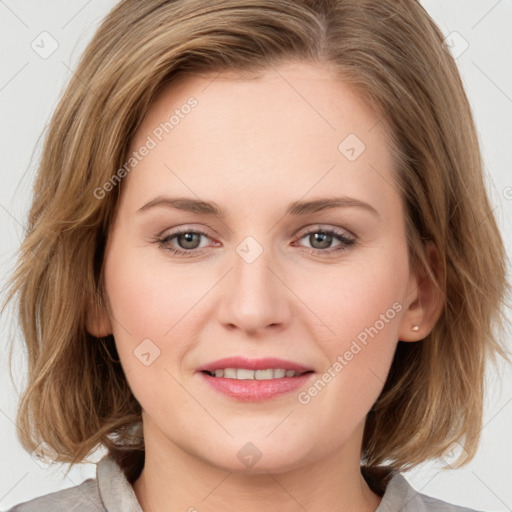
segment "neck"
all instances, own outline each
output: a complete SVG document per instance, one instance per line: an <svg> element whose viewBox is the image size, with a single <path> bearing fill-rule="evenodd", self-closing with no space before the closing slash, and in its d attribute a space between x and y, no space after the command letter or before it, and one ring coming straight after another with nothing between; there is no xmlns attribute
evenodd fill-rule
<svg viewBox="0 0 512 512"><path fill-rule="evenodd" d="M149 430L145 424L146 451L144 468L133 486L137 499L145 512L163 512L179 510L193 512L228 511L243 510L247 512L295 512L302 509L311 512L337 511L350 512L374 512L382 499L370 489L360 471L360 452L353 449L353 440L349 440L335 451L317 459L311 456L311 461L295 468L283 471L278 468L265 469L262 463L258 472L250 471L233 470L216 466L211 462L172 443L159 432L154 431L155 425ZM353 436L362 434L359 430Z"/></svg>

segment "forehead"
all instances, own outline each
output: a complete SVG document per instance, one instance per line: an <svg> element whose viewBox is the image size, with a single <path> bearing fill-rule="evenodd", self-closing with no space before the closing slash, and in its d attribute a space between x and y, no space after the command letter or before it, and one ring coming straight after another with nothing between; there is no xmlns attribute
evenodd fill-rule
<svg viewBox="0 0 512 512"><path fill-rule="evenodd" d="M318 64L290 63L269 69L252 76L241 76L232 72L213 73L182 77L163 91L149 109L131 144L130 153L148 144L153 147L134 167L130 174L128 191L147 196L155 192L190 192L202 197L214 195L226 201L236 193L259 200L265 196L277 202L280 197L268 193L279 190L293 200L305 195L354 194L363 188L368 200L383 202L397 194L393 182L393 160L389 145L390 133L385 121L364 102L356 90Z"/></svg>

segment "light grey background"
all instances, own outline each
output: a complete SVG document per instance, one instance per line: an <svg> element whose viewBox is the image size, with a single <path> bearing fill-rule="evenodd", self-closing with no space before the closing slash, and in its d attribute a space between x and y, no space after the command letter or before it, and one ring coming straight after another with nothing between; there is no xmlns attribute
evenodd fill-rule
<svg viewBox="0 0 512 512"><path fill-rule="evenodd" d="M30 201L31 189L40 152L40 136L77 63L78 58L101 20L115 3L111 0L45 0L0 0L0 104L1 112L0 135L1 152L0 219L0 286L4 284L15 263L15 254L24 233L24 222ZM510 255L512 247L512 131L510 123L512 116L512 0L423 0L422 3L449 39L457 60L475 116L482 146L491 199ZM404 475L419 492L473 508L488 511L512 510L512 436L512 368L500 364L500 379L494 371L490 379L481 443L477 456L466 468L441 472L439 463L429 463ZM15 388L11 382L7 365L7 343L9 335L15 337L17 347L22 345L12 312L8 312L1 317L0 416L1 447L0 460L0 509L43 494L75 485L94 474L94 464L78 465L64 478L62 466L43 468L18 444L14 422L18 394L23 386L23 348L15 351ZM51 55L47 55L55 44L59 45ZM104 453L98 452L96 460Z"/></svg>

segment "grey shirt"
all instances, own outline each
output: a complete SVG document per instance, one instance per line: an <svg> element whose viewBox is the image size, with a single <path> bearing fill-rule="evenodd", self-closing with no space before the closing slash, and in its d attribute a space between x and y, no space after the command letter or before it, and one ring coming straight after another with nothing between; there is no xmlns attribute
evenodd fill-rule
<svg viewBox="0 0 512 512"><path fill-rule="evenodd" d="M103 512L143 512L141 507L132 488L123 471L111 457L107 455L97 463L96 479L89 478L77 486L45 495L23 503L11 508L8 512ZM416 492L402 475L396 471L387 485L381 502L375 512L423 512L427 511L446 512L477 512L471 509L455 506L434 498Z"/></svg>

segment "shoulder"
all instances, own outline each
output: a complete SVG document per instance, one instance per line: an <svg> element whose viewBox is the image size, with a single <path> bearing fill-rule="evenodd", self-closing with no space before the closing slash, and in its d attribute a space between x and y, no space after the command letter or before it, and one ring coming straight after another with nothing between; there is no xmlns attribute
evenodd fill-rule
<svg viewBox="0 0 512 512"><path fill-rule="evenodd" d="M98 485L96 479L88 479L77 486L55 492L21 503L6 511L7 512L69 512L73 511L88 512L99 512L105 510L99 495Z"/></svg>
<svg viewBox="0 0 512 512"><path fill-rule="evenodd" d="M96 464L96 479L89 478L77 486L51 493L17 505L5 512L142 512L136 496L123 470L111 456L106 456Z"/></svg>
<svg viewBox="0 0 512 512"><path fill-rule="evenodd" d="M479 512L475 510L455 505L423 494L415 490L408 482L403 475L399 473L395 473L392 477L387 486L381 502L376 512L392 512L398 510L405 512Z"/></svg>

